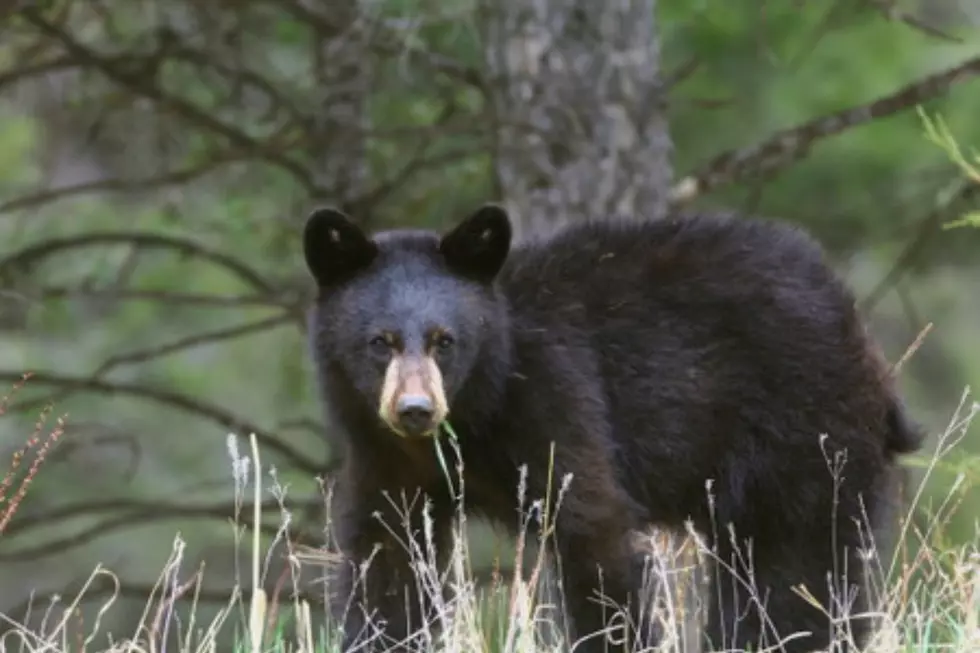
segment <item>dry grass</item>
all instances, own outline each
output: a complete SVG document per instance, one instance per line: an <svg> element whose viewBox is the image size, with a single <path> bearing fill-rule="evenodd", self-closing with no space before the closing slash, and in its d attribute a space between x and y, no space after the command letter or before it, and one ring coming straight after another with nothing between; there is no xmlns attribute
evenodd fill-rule
<svg viewBox="0 0 980 653"><path fill-rule="evenodd" d="M3 534L24 498L30 485L38 473L51 449L65 432L64 417L59 417L55 427L47 435L43 435L46 423L52 411L52 406L46 406L41 413L29 438L13 455L10 463L0 482L0 535ZM25 374L21 381L15 384L10 393L0 398L0 417L5 415L11 399L25 384L31 375ZM32 451L34 456L32 461L21 478L24 467L24 460Z"/></svg>
<svg viewBox="0 0 980 653"><path fill-rule="evenodd" d="M877 571L874 589L881 597L878 613L883 625L868 651L875 653L923 651L980 652L980 524L972 542L952 548L943 539L944 527L969 485L980 481L967 470L959 473L944 502L924 520L901 519L902 553L887 563L870 550L867 557ZM256 529L252 528L250 584L242 581L213 620L195 624L197 599L204 577L200 568L183 581L176 580L184 558L184 541L179 538L146 606L138 628L131 636L107 638L115 643L102 651L162 653L167 638L179 637L181 653L220 651L219 634L236 625L242 630L238 651L335 651L336 634L315 632L310 603L288 598L294 592L279 592L268 598L261 585L269 572L269 547L263 548ZM429 521L422 546L405 544L415 562L418 586L433 602L432 620L419 626L419 635L430 650L450 653L484 651L544 652L562 649L558 628L552 628L550 637L540 626L553 622L553 609L540 592L546 572L545 560L539 553L528 570L518 563L511 578L496 577L489 587L478 587L471 569L467 539L456 536L449 569L436 570ZM691 575L694 563L712 554L696 534L670 542L662 536L637 538L650 552L649 578L672 589L659 597L655 610L668 635L659 651L678 653L697 650L685 632L695 631L702 610ZM71 619L90 587L105 577L116 579L110 570L99 567L79 593L60 608L58 619L52 607L42 629L31 631L0 615L13 630L0 643L0 651L92 651L94 643L107 640L99 625L117 598L105 602L84 638L69 635ZM258 506L264 492L271 492L281 504L282 527L274 545L285 546L293 579L303 564L330 565L337 561L324 552L294 549L284 536L290 518L285 490L271 469L261 473L260 454L254 436L247 456L238 451L237 437L228 436L238 505L242 505L250 489ZM960 441L980 407L964 398L931 457L916 461L924 470L908 513L922 506L923 488ZM533 510L523 520L518 547L522 554L533 538L550 535L555 516ZM177 599L190 599L190 621L182 622L174 616ZM244 520L237 518L233 535L239 545L246 530ZM559 505L569 479L553 479ZM457 533L466 527L465 515L460 512ZM438 589L445 584L453 590L446 597ZM398 534L403 525L392 524L392 534ZM262 481L271 478L271 487L263 490ZM250 517L253 524L261 517L257 512ZM463 497L466 487L453 488ZM451 437L442 446L454 446ZM535 503L537 510L549 502Z"/></svg>

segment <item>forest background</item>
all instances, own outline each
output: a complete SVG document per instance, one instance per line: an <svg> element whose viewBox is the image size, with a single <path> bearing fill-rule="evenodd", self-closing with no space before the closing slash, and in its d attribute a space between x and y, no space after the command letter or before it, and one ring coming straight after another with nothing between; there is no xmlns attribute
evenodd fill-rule
<svg viewBox="0 0 980 653"><path fill-rule="evenodd" d="M980 183L927 133L946 126L968 157L980 138L980 5L969 0L619 0L602 3L566 0L505 4L479 0L377 0L194 2L187 0L61 0L6 4L0 11L0 384L12 391L0 421L1 460L8 461L35 434L25 461L3 486L8 509L33 455L57 438L0 536L0 614L39 625L49 598L83 595L76 618L88 633L108 596L120 599L101 619L101 630L133 629L162 570L185 583L207 561L199 599L201 615L213 614L238 582L251 585L241 541L228 519L251 510L233 473L228 436L256 434L267 466L265 484L286 486L290 535L310 544L323 542L322 485L333 466L307 352L304 311L311 289L300 251L300 229L311 207L337 205L371 228L406 226L444 228L484 201L505 200L520 221L519 233L589 216L619 213L658 219L677 207L738 210L799 224L816 234L859 295L861 308L893 363L916 343L899 376L912 410L932 433L925 450L908 462L913 522L934 559L966 559L977 550L980 507L980 428L953 429L969 416L980 371L980 228L944 226L977 210ZM473 523L472 560L478 575L512 567L512 546ZM285 515L274 491L263 498L265 544L273 542ZM266 591L277 591L286 569L281 541L270 548ZM119 586L102 576L85 585L98 564L113 570ZM179 533L181 567L168 566Z"/></svg>

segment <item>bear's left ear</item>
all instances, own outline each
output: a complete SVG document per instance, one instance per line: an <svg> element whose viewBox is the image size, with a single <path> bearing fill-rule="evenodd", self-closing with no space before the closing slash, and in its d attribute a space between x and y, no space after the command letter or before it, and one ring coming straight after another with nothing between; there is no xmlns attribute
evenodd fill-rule
<svg viewBox="0 0 980 653"><path fill-rule="evenodd" d="M467 278L486 283L491 282L500 270L508 254L511 242L512 230L509 216L504 208L495 204L486 204L442 237L439 248L451 270Z"/></svg>
<svg viewBox="0 0 980 653"><path fill-rule="evenodd" d="M321 208L313 211L308 218L304 229L303 240L304 253L307 266L313 277L321 287L329 286L344 280L354 273L368 266L374 259L377 254L377 245L343 212L330 208Z"/></svg>

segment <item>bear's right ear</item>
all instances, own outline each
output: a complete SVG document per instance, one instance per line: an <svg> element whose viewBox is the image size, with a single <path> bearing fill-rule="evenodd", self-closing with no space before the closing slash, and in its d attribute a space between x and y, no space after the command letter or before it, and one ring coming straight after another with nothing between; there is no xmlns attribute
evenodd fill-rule
<svg viewBox="0 0 980 653"><path fill-rule="evenodd" d="M341 211L330 208L321 208L313 211L307 219L303 236L304 255L308 269L318 284L322 287L330 286L343 280L371 263L377 254L377 247L349 217Z"/></svg>
<svg viewBox="0 0 980 653"><path fill-rule="evenodd" d="M439 248L448 266L455 272L465 277L485 283L492 281L500 270L508 254L511 242L512 232L509 216L503 207L493 204L486 204L442 237Z"/></svg>

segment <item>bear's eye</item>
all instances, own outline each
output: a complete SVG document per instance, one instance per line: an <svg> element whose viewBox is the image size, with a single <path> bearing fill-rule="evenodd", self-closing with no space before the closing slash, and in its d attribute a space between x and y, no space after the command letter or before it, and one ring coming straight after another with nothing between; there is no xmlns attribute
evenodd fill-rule
<svg viewBox="0 0 980 653"><path fill-rule="evenodd" d="M437 347L440 351L446 351L450 349L455 343L453 337L448 334L443 333L438 336L435 343Z"/></svg>
<svg viewBox="0 0 980 653"><path fill-rule="evenodd" d="M388 339L383 335L379 335L374 337L369 341L369 345L372 350L378 353L385 353L390 349Z"/></svg>

